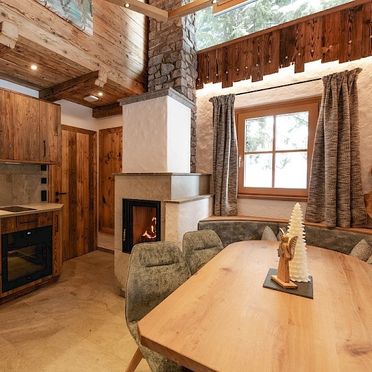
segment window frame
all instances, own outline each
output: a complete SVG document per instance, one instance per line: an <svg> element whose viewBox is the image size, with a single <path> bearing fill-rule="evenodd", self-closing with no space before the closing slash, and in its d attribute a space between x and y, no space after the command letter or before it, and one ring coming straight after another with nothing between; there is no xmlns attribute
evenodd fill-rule
<svg viewBox="0 0 372 372"><path fill-rule="evenodd" d="M319 113L321 97L319 96L309 98L296 100L277 102L272 104L252 107L235 110L238 145L238 154L239 158L238 167L238 193L240 197L257 198L264 198L284 200L290 200L295 199L302 200L306 200L308 195L308 188L315 133ZM245 140L244 136L245 132L245 120L253 118L267 116L272 116L300 112L309 111L309 119L307 153L307 189L297 189L293 188L289 189L284 188L260 187L244 187L244 178ZM262 153L273 153L273 159L276 153L291 152L298 152L302 150L283 150L275 151L274 146L272 151L262 151ZM275 163L273 163L272 173L274 178L275 172ZM274 131L273 142L275 146L275 129ZM274 121L274 129L275 127L275 119ZM261 151L256 152L261 154Z"/></svg>

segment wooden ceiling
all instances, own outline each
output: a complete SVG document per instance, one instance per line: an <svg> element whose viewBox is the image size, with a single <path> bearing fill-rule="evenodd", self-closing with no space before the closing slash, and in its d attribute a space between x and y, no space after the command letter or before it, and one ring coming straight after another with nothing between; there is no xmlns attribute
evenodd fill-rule
<svg viewBox="0 0 372 372"><path fill-rule="evenodd" d="M341 63L367 57L372 55L372 0L358 0L340 6L265 30L213 47L198 52L198 70L197 89L203 88L204 84L213 83L222 83L222 87L231 87L234 82L251 79L252 82L262 80L264 76L278 72L280 68L287 67L293 65L296 73L303 72L306 63L319 60L323 63L337 60Z"/></svg>
<svg viewBox="0 0 372 372"><path fill-rule="evenodd" d="M89 36L33 0L1 0L0 5L0 77L40 91L40 96L51 101L65 99L99 110L101 116L106 112L119 112L117 100L124 97L144 93L146 84L145 75L147 48L147 23L144 16L121 9L103 0L93 0L94 34ZM98 94L99 91L103 94L96 103L85 102L84 97ZM38 66L36 71L31 70L32 63Z"/></svg>

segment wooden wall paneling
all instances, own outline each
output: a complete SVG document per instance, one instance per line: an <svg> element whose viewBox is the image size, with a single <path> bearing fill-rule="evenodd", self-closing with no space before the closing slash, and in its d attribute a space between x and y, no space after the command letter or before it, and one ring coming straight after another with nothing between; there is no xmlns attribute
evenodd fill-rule
<svg viewBox="0 0 372 372"><path fill-rule="evenodd" d="M208 53L209 59L209 82L213 82L214 83L216 79L217 66L216 57L216 50L213 50Z"/></svg>
<svg viewBox="0 0 372 372"><path fill-rule="evenodd" d="M62 220L61 216L62 212L58 211L57 212L53 212L53 276L58 276L61 274L62 264L62 230L63 232L62 224Z"/></svg>
<svg viewBox="0 0 372 372"><path fill-rule="evenodd" d="M12 97L14 96L13 93L4 90L0 90L0 159L14 159L14 135L13 102Z"/></svg>
<svg viewBox="0 0 372 372"><path fill-rule="evenodd" d="M357 0L347 4L296 20L231 41L203 50L198 53L199 62L203 60L203 55L216 53L215 77L213 83L222 82L222 87L230 87L235 81L246 80L259 81L266 75L277 72L278 68L287 67L295 63L295 73L304 71L305 63L318 60L325 62L339 60L343 62L349 60L354 60L372 55L372 0ZM199 71L205 71L204 65L199 67ZM200 82L197 87L199 89L204 85ZM209 66L207 70L210 75L212 70Z"/></svg>
<svg viewBox="0 0 372 372"><path fill-rule="evenodd" d="M362 57L367 57L371 55L372 55L372 2L363 5L363 26L362 35L363 33L362 42Z"/></svg>
<svg viewBox="0 0 372 372"><path fill-rule="evenodd" d="M341 14L341 23L340 46L339 60L341 63L344 62L359 59L362 57L362 53L363 19L363 6L360 5L356 7L342 11Z"/></svg>
<svg viewBox="0 0 372 372"><path fill-rule="evenodd" d="M212 81L216 83L222 82L223 76L225 71L224 70L224 52L223 48L217 48L216 51L216 70L215 79Z"/></svg>
<svg viewBox="0 0 372 372"><path fill-rule="evenodd" d="M268 75L279 71L279 53L280 35L280 31L274 31L263 35L263 47L264 45L263 54L263 74Z"/></svg>
<svg viewBox="0 0 372 372"><path fill-rule="evenodd" d="M263 67L264 55L263 48L264 50L263 42L264 44L263 36L258 36L253 39L252 46L252 63L251 72L252 78L251 76L252 82L254 82L259 81L263 79Z"/></svg>
<svg viewBox="0 0 372 372"><path fill-rule="evenodd" d="M323 23L322 28L323 32L322 45L323 52L322 61L323 63L337 60L339 57L339 47L341 28L341 15L338 11L338 13L334 13L328 14L323 18Z"/></svg>
<svg viewBox="0 0 372 372"><path fill-rule="evenodd" d="M99 231L110 234L114 234L114 198L115 194L113 173L120 173L122 170L122 138L123 134L122 127L100 130L99 133L99 213Z"/></svg>
<svg viewBox="0 0 372 372"><path fill-rule="evenodd" d="M199 54L197 57L197 74L196 85L196 89L202 89L204 86L202 79L203 74L202 71L203 65L203 61L205 57L205 54Z"/></svg>
<svg viewBox="0 0 372 372"><path fill-rule="evenodd" d="M221 63L222 71L222 88L232 87L233 83L233 72L232 74L233 63L232 59L233 55L232 51L230 47L223 47L222 50L222 59Z"/></svg>
<svg viewBox="0 0 372 372"><path fill-rule="evenodd" d="M252 50L253 46L252 43L252 39L246 39L241 42L242 47L243 57L241 61L242 62L242 66L241 67L243 71L244 80L247 80L251 78L252 72Z"/></svg>
<svg viewBox="0 0 372 372"><path fill-rule="evenodd" d="M322 20L319 16L305 22L305 63L315 61L321 59L322 55Z"/></svg>
<svg viewBox="0 0 372 372"><path fill-rule="evenodd" d="M305 35L306 26L305 23L300 23L295 26L295 48L294 65L295 63L294 69L295 73L304 72L305 54L305 46L306 42Z"/></svg>
<svg viewBox="0 0 372 372"><path fill-rule="evenodd" d="M296 27L293 25L280 31L280 67L287 67L291 65L294 61L296 46Z"/></svg>

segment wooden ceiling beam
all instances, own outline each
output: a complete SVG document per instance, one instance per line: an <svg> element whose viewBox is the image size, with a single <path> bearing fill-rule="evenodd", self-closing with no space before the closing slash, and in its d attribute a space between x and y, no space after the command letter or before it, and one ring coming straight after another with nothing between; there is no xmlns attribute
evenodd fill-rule
<svg viewBox="0 0 372 372"><path fill-rule="evenodd" d="M224 1L219 1L218 3L214 4L213 5L213 14L216 14L224 12L228 10L232 10L233 8L238 7L244 4L245 3L249 3L249 1L247 0L226 0ZM250 1L252 3L256 1Z"/></svg>
<svg viewBox="0 0 372 372"><path fill-rule="evenodd" d="M8 52L15 48L16 43L18 39L19 33L18 26L13 23L5 20L1 22L0 23L0 56L3 55Z"/></svg>
<svg viewBox="0 0 372 372"><path fill-rule="evenodd" d="M62 99L68 99L72 94L75 95L81 92L82 98L88 94L93 94L88 92L92 89L97 88L102 88L106 84L107 80L107 75L105 72L98 70L100 71L94 71L78 77L69 80L51 87L43 89L39 93L39 98L53 102Z"/></svg>
<svg viewBox="0 0 372 372"><path fill-rule="evenodd" d="M155 19L159 21L160 22L166 22L168 19L168 12L159 8L142 2L138 0L105 0L113 4L119 5L119 6L127 8L136 12L138 12ZM125 5L128 3L129 7Z"/></svg>
<svg viewBox="0 0 372 372"><path fill-rule="evenodd" d="M102 106L94 107L92 111L92 116L95 118L103 118L116 115L121 115L122 113L122 106L118 103L113 103L115 104L111 104Z"/></svg>
<svg viewBox="0 0 372 372"><path fill-rule="evenodd" d="M168 12L169 16L169 19L174 19L174 18L186 16L211 6L213 1L209 0L195 0L178 8L172 10Z"/></svg>

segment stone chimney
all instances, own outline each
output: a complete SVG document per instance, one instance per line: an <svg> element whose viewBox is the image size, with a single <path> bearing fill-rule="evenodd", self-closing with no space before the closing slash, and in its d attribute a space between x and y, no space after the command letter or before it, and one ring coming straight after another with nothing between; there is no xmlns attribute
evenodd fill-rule
<svg viewBox="0 0 372 372"><path fill-rule="evenodd" d="M195 104L196 100L195 90L196 86L197 70L197 59L195 45L195 16L191 15L185 17L179 18L166 22L158 22L151 18L150 20L148 58L148 91L153 92L167 88L172 88L179 92ZM190 158L191 170L195 172L196 158L196 131L195 127L196 113L195 107L193 107L191 113L191 151ZM156 6L165 10L170 10L182 5L189 1L175 0L149 0L149 4Z"/></svg>

